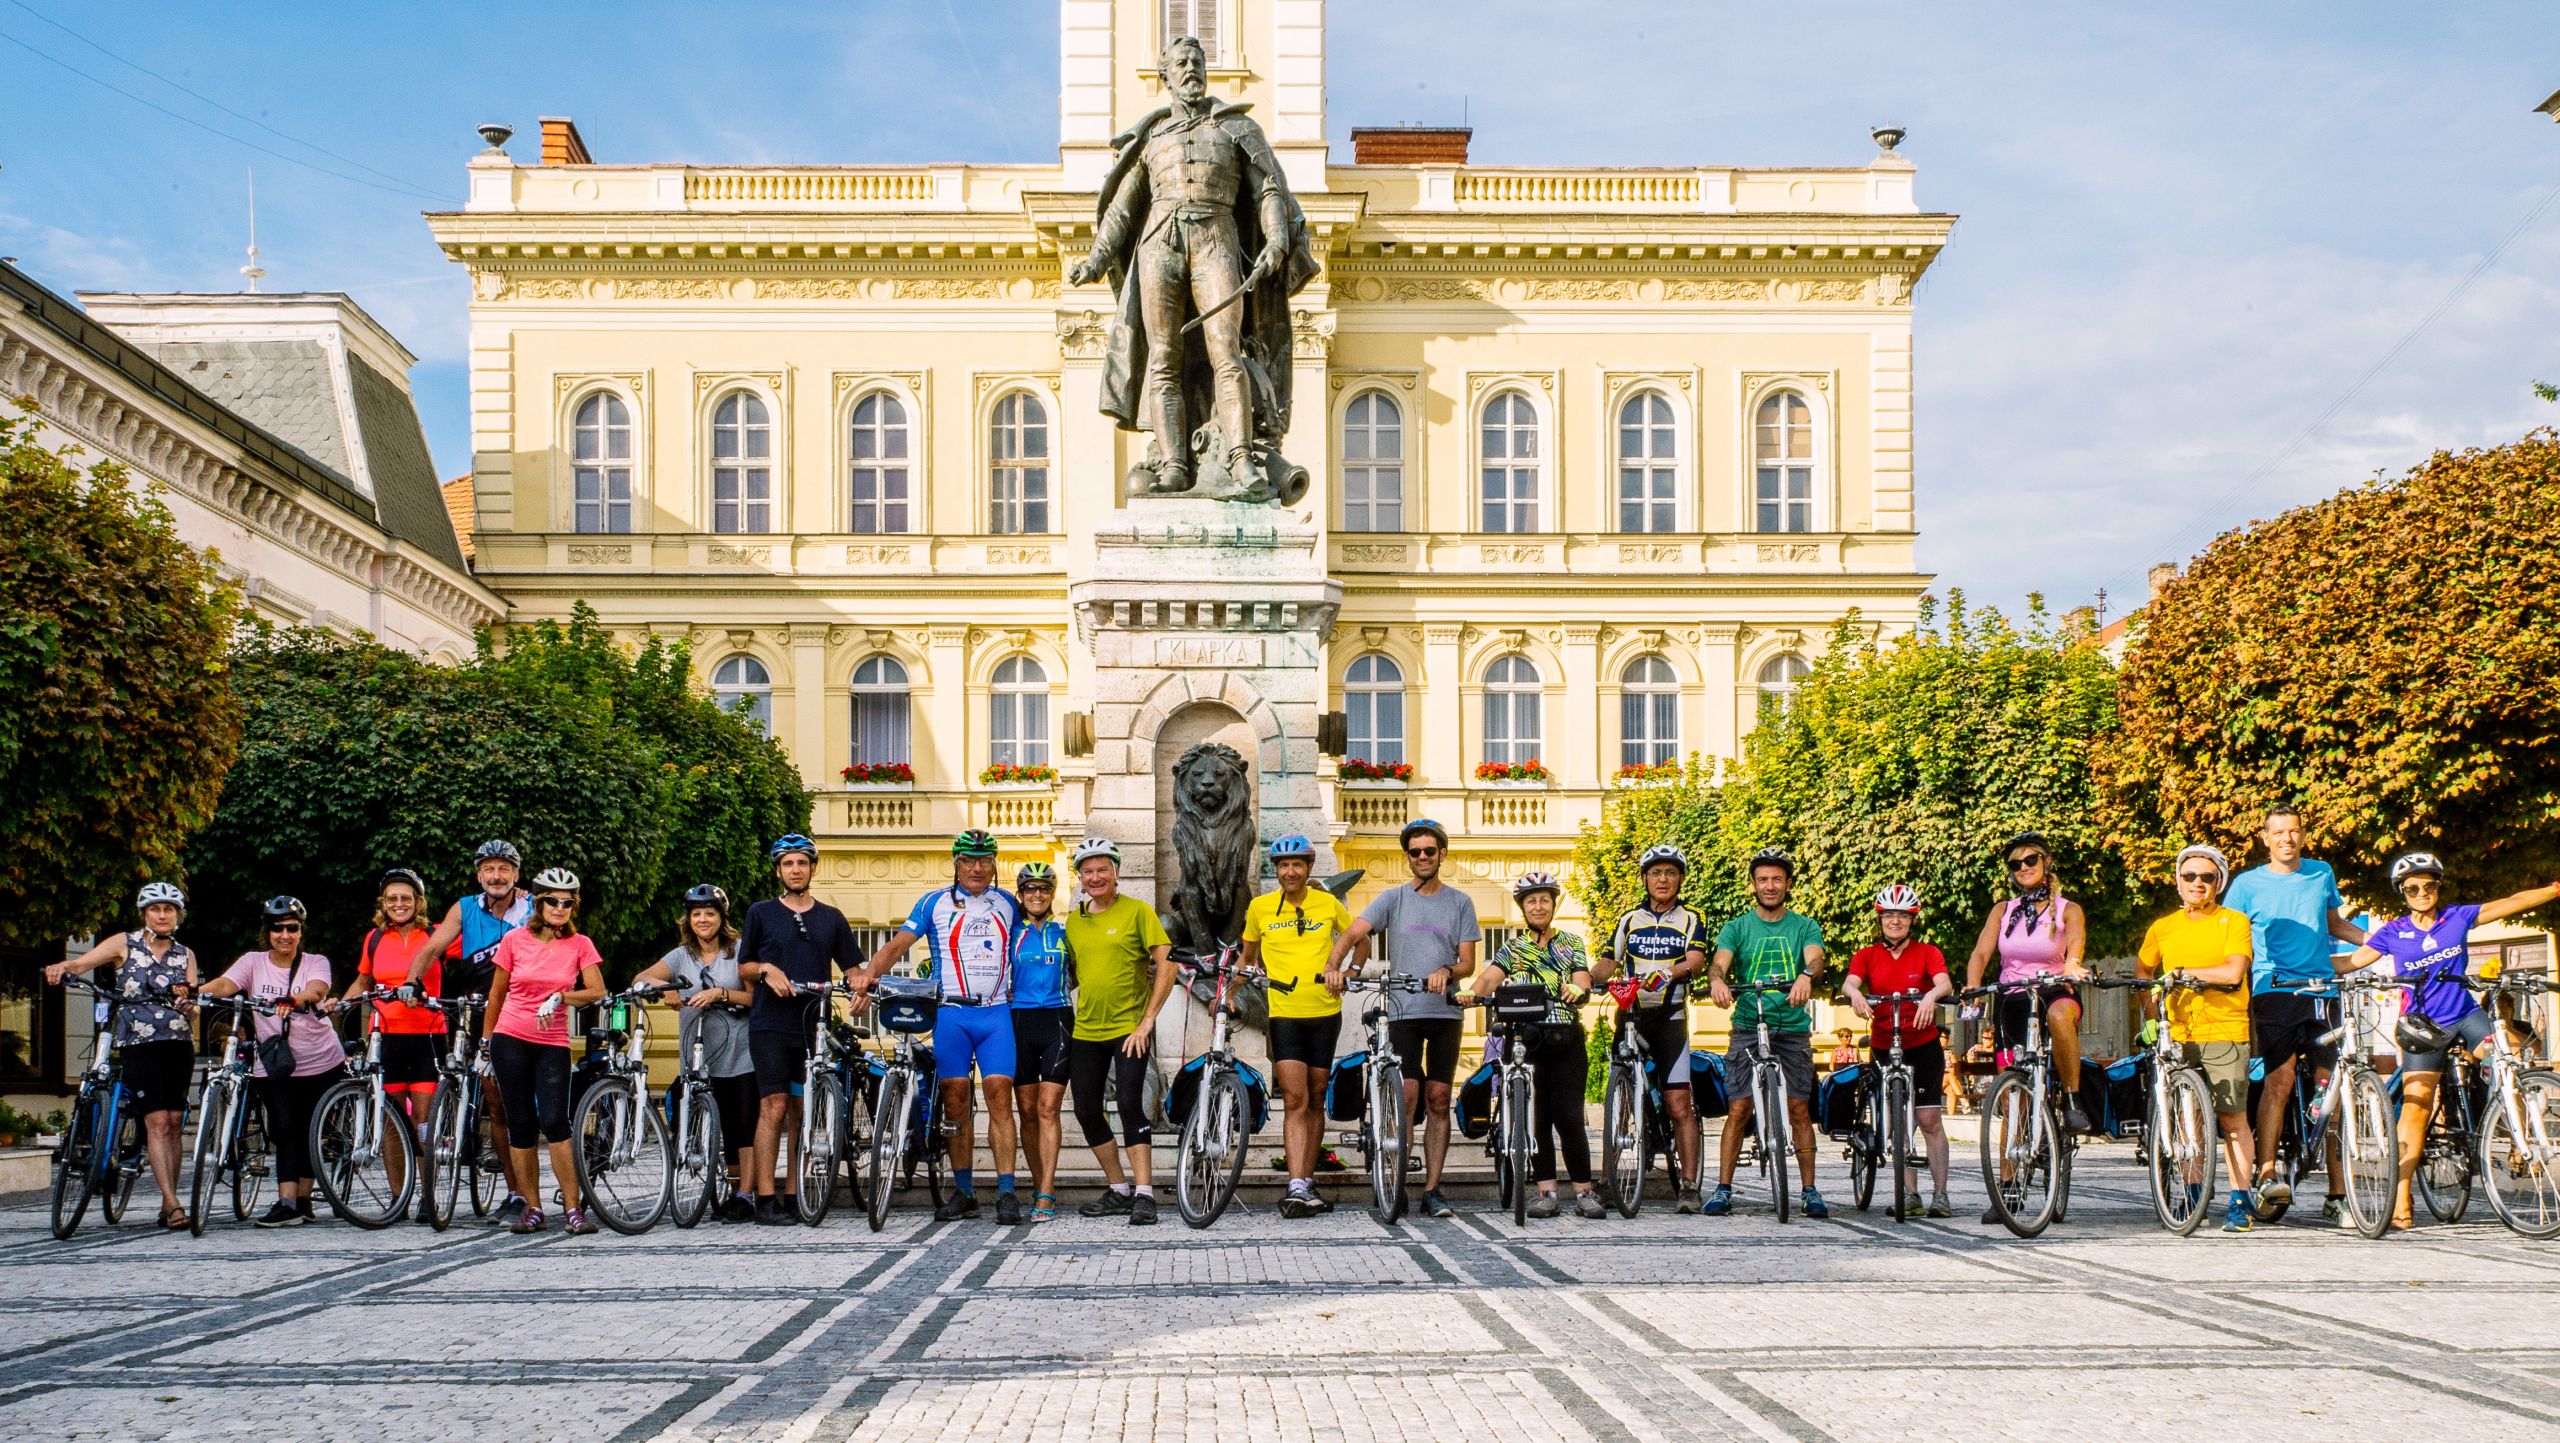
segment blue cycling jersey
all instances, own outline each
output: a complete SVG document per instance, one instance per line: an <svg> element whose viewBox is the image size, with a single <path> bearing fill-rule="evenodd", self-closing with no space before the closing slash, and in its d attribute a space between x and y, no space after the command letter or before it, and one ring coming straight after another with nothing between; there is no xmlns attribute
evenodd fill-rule
<svg viewBox="0 0 2560 1443"><path fill-rule="evenodd" d="M994 886L974 895L955 884L919 898L902 928L923 940L928 950L929 972L945 1001L964 1004L1005 1005L1010 1001L1013 939L1020 926L1020 903L1008 892Z"/></svg>
<svg viewBox="0 0 2560 1443"><path fill-rule="evenodd" d="M1070 1003L1067 958L1062 924L1052 917L1035 923L1025 919L1014 938L1012 973L1012 1004L1016 1009L1069 1007Z"/></svg>

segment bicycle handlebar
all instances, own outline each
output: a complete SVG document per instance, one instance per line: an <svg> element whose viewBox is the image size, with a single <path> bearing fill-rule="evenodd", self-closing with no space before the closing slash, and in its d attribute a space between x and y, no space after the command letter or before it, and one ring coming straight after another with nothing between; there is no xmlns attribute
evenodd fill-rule
<svg viewBox="0 0 2560 1443"><path fill-rule="evenodd" d="M2163 991L2177 990L2198 991L2237 991L2240 983L2213 983L2197 981L2184 972L2173 972L2156 977L2098 978L2093 984L2103 989L2117 989Z"/></svg>
<svg viewBox="0 0 2560 1443"><path fill-rule="evenodd" d="M152 1004L167 1006L181 1006L198 1000L192 988L184 995L160 989L148 989L138 992L128 992L104 987L82 976L65 975L61 984L65 989L87 992L114 1005L129 1006Z"/></svg>
<svg viewBox="0 0 2560 1443"><path fill-rule="evenodd" d="M1967 999L1992 996L1998 994L2012 994L2041 991L2079 985L2083 980L2095 980L2103 983L2105 979L2077 979L2057 974L2048 974L2020 982L1996 982L1985 986L1964 988L1958 995Z"/></svg>
<svg viewBox="0 0 2560 1443"><path fill-rule="evenodd" d="M1376 977L1362 977L1355 975L1346 979L1345 988L1346 992L1359 990L1421 992L1426 990L1423 978L1401 973L1389 972Z"/></svg>

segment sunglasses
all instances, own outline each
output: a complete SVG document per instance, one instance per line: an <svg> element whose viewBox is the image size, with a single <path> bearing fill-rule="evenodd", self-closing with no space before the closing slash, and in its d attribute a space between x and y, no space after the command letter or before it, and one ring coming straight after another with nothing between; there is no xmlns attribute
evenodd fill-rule
<svg viewBox="0 0 2560 1443"><path fill-rule="evenodd" d="M284 933L299 934L304 930L301 924L295 923L280 923L271 925L268 929L270 933Z"/></svg>
<svg viewBox="0 0 2560 1443"><path fill-rule="evenodd" d="M794 911L792 915L796 932L800 939L807 940L809 936L804 915Z"/></svg>
<svg viewBox="0 0 2560 1443"><path fill-rule="evenodd" d="M2405 879L2401 884L2401 891L2421 888L2432 890L2440 887L2440 879L2422 876Z"/></svg>
<svg viewBox="0 0 2560 1443"><path fill-rule="evenodd" d="M539 899L540 905L548 907L574 908L576 904L576 898L547 896Z"/></svg>
<svg viewBox="0 0 2560 1443"><path fill-rule="evenodd" d="M1409 857L1418 858L1434 857L1440 855L1441 849L1435 846L1426 846L1422 847L1410 847L1406 849L1406 853Z"/></svg>
<svg viewBox="0 0 2560 1443"><path fill-rule="evenodd" d="M2043 865L2046 859L2040 854L2031 853L2009 859L2007 863L2008 870L2014 873Z"/></svg>
<svg viewBox="0 0 2560 1443"><path fill-rule="evenodd" d="M2198 872L2187 872L2178 874L2178 880L2182 883L2214 883L2219 881L2218 875L2214 873Z"/></svg>

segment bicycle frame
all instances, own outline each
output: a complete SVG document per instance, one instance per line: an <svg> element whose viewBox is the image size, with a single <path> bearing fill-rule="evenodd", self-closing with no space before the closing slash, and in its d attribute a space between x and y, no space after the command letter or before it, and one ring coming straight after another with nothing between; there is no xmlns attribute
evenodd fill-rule
<svg viewBox="0 0 2560 1443"><path fill-rule="evenodd" d="M652 985L634 988L599 1001L606 1008L608 1030L621 1034L608 1056L605 1075L631 1079L632 1093L619 1104L622 1114L616 1117L616 1140L611 1162L615 1166L627 1166L635 1159L641 1132L637 1116L651 1106L647 1060L647 1007L632 1005L654 999L665 989Z"/></svg>
<svg viewBox="0 0 2560 1443"><path fill-rule="evenodd" d="M1401 1065L1388 1037L1389 993L1423 991L1421 979L1388 971L1376 977L1352 977L1345 990L1370 992L1361 1014L1367 1042L1364 1050L1362 1116L1350 1139L1360 1148L1371 1182L1373 1213L1381 1223L1392 1223L1403 1211L1405 1165L1412 1151L1410 1115L1406 1110ZM1391 1110L1381 1113L1382 1097Z"/></svg>

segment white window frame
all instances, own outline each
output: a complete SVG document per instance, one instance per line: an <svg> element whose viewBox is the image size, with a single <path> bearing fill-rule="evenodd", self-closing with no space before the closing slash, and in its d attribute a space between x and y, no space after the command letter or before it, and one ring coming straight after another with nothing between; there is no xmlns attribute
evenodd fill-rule
<svg viewBox="0 0 2560 1443"><path fill-rule="evenodd" d="M748 652L737 652L723 658L710 671L710 690L725 710L739 696L752 698L751 715L765 735L773 735L773 687L770 667L760 658ZM751 668L758 678L752 681L742 673Z"/></svg>
<svg viewBox="0 0 2560 1443"><path fill-rule="evenodd" d="M1052 764L1050 714L1051 688L1046 667L1032 654L1017 652L1000 659L991 671L988 689L988 764L993 765L1039 765Z"/></svg>
<svg viewBox="0 0 2560 1443"><path fill-rule="evenodd" d="M1647 652L1630 659L1620 670L1620 765L1655 766L1678 761L1680 755L1682 691L1678 670L1659 652ZM1640 670L1651 674L1639 677Z"/></svg>
<svg viewBox="0 0 2560 1443"><path fill-rule="evenodd" d="M756 385L741 382L712 386L703 411L702 519L704 532L714 535L769 536L785 531L787 514L782 477L781 454L786 430L779 398ZM718 453L724 427L720 412L734 400L742 402L737 424L741 454L733 460L740 462L762 459L763 466L725 465ZM719 472L725 469L739 472L739 486L737 526L722 527ZM754 427L747 421L743 401L750 399L763 409L767 452L760 459L746 452ZM762 518L753 515L747 493L747 475L759 469L766 473ZM748 524L761 518L762 527Z"/></svg>
<svg viewBox="0 0 2560 1443"><path fill-rule="evenodd" d="M1409 425L1407 408L1394 392L1382 386L1364 386L1352 391L1342 406L1337 428L1339 467L1342 480L1338 512L1342 531L1381 534L1403 534L1409 531L1408 521L1412 502L1407 493L1407 480L1415 474L1412 455L1413 426ZM1354 469L1362 471L1367 498L1362 524L1354 524L1351 513ZM1395 459L1385 464L1374 454L1375 440L1386 429L1392 429L1397 449ZM1377 481L1380 471L1392 471L1396 498L1388 504L1377 501ZM1355 427L1374 453L1354 460L1351 453ZM1375 420L1377 406L1392 408L1395 418L1390 428L1381 428ZM1377 513L1382 505L1391 506L1395 514L1391 525L1379 525ZM1354 413L1365 403L1373 420L1364 426L1354 422Z"/></svg>
<svg viewBox="0 0 2560 1443"><path fill-rule="evenodd" d="M1471 527L1485 534L1540 535L1555 526L1554 448L1549 441L1545 409L1528 387L1508 384L1491 387L1473 411L1469 443L1475 462L1476 480ZM1505 455L1498 466L1484 443L1495 405L1509 402L1507 418L1499 424L1505 436ZM1503 527L1491 528L1489 482L1494 471L1504 472ZM1518 472L1530 470L1534 494L1528 505L1527 525L1519 524ZM1522 459L1516 449L1524 434L1534 450ZM1524 458L1533 464L1524 468L1515 463ZM1519 409L1527 409L1527 421L1520 420Z"/></svg>
<svg viewBox="0 0 2560 1443"><path fill-rule="evenodd" d="M1061 462L1055 397L1027 384L1006 384L995 389L980 419L980 436L984 452L982 508L977 521L982 534L994 536L1054 536L1062 534ZM1007 505L1017 523L1027 504L1018 496L1008 503L999 501L998 470L1029 471L1017 462L1027 458L1000 458L997 437L1006 405L1019 399L1040 407L1044 451L1041 460L1045 524L1036 530L1018 523L1011 530L1000 527L999 505Z"/></svg>
<svg viewBox="0 0 2560 1443"><path fill-rule="evenodd" d="M920 415L912 399L890 386L872 386L856 391L844 409L839 430L844 450L842 519L847 534L893 536L917 534L921 529L921 470L919 462ZM882 479L893 473L899 477L905 495L895 504L903 509L902 524L893 528L882 522L865 531L860 525L859 476L868 469ZM878 455L866 458L860 453L866 431L882 439L895 432L905 453L895 458ZM867 428L861 419L864 407L896 406L901 418L894 423L876 420ZM870 505L883 512L892 504L876 494Z"/></svg>
<svg viewBox="0 0 2560 1443"><path fill-rule="evenodd" d="M1671 534L1683 529L1687 447L1684 442L1683 408L1664 390L1651 385L1633 388L1616 399L1609 430L1611 493L1610 529L1624 535ZM1641 473L1644 479L1642 526L1626 526L1627 486L1630 473ZM1642 451L1632 458L1625 452L1630 413L1640 406L1659 407L1659 420L1649 416L1632 428L1644 433Z"/></svg>
<svg viewBox="0 0 2560 1443"><path fill-rule="evenodd" d="M1378 650L1358 655L1345 670L1343 684L1347 730L1346 755L1380 763L1409 762L1406 721L1406 680L1403 666L1393 657ZM1396 716L1392 739L1385 736L1377 722L1378 706L1383 699L1392 699ZM1374 673L1380 666L1393 673L1392 680L1378 678ZM1361 719L1364 710L1368 716L1365 739ZM1362 677L1363 668L1370 669L1371 675Z"/></svg>
<svg viewBox="0 0 2560 1443"><path fill-rule="evenodd" d="M1768 657L1754 671L1756 702L1755 713L1774 706L1778 715L1783 716L1792 706L1804 678L1811 670L1811 662L1798 651L1785 650Z"/></svg>
<svg viewBox="0 0 2560 1443"><path fill-rule="evenodd" d="M1201 42L1207 67L1212 70L1235 68L1236 48L1232 31L1232 10L1228 0L1160 0L1157 13L1159 23L1157 55L1174 40L1187 35ZM1198 21L1204 15L1210 23L1204 27Z"/></svg>
<svg viewBox="0 0 2560 1443"><path fill-rule="evenodd" d="M1543 674L1532 659L1520 652L1504 652L1486 663L1482 693L1483 761L1510 764L1543 758Z"/></svg>
<svg viewBox="0 0 2560 1443"><path fill-rule="evenodd" d="M567 501L568 531L584 535L621 535L633 533L641 500L641 440L637 406L629 397L610 385L584 388L573 394L567 411L566 448L568 474ZM599 411L598 442L600 452L612 429L623 431L626 451L622 466L588 465L578 452L586 429L582 419L590 406L619 405L623 414L620 427L603 424L603 413ZM578 497L581 471L598 471L598 508L600 525L592 531L580 525L580 508L587 504ZM625 471L622 526L612 526L609 474L617 469ZM612 460L602 454L594 460Z"/></svg>
<svg viewBox="0 0 2560 1443"><path fill-rule="evenodd" d="M1831 388L1828 377L1790 374L1760 378L1749 388L1740 428L1741 454L1738 532L1748 535L1771 536L1822 534L1834 528L1834 453L1829 396ZM1802 532L1783 529L1787 517L1782 513L1780 530L1761 531L1759 518L1760 410L1773 399L1790 393L1805 407L1809 456L1803 462L1807 472L1806 523ZM1791 468L1796 458L1779 458Z"/></svg>
<svg viewBox="0 0 2560 1443"><path fill-rule="evenodd" d="M914 743L913 685L911 674L903 660L887 653L874 653L861 659L850 673L849 740L849 762L858 764L913 763ZM901 713L897 726L899 744L896 756L870 756L863 753L863 711L866 697L881 703L893 697ZM895 669L895 681L876 673L885 669Z"/></svg>

